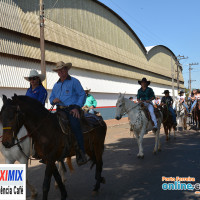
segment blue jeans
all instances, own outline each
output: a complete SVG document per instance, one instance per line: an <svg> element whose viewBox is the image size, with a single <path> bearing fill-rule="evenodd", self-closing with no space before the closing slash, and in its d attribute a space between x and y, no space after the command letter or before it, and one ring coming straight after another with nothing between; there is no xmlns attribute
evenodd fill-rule
<svg viewBox="0 0 200 200"><path fill-rule="evenodd" d="M94 109L90 109L89 112L90 114L94 114Z"/></svg>
<svg viewBox="0 0 200 200"><path fill-rule="evenodd" d="M171 113L172 114L173 122L176 123L176 115L174 109L172 107L168 107L168 109Z"/></svg>
<svg viewBox="0 0 200 200"><path fill-rule="evenodd" d="M183 102L183 105L186 109L189 114L189 110L188 105Z"/></svg>
<svg viewBox="0 0 200 200"><path fill-rule="evenodd" d="M192 105L190 111L191 113L193 109L197 102L197 100L195 100Z"/></svg>
<svg viewBox="0 0 200 200"><path fill-rule="evenodd" d="M71 110L75 108L73 107L68 108L70 109L64 109L65 113L66 113L69 120L72 132L75 134L75 137L79 146L79 147L83 152L84 153L85 153L84 146L84 142L83 135L80 122L80 119L79 119L75 117L71 114L70 113Z"/></svg>

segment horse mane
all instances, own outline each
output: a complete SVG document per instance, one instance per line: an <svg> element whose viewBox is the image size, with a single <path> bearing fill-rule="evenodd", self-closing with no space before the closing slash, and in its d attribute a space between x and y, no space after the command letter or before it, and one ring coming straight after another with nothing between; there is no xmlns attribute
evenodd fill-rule
<svg viewBox="0 0 200 200"><path fill-rule="evenodd" d="M21 109L22 109L21 107L22 105L23 109L27 110L32 113L36 113L39 116L43 116L47 114L50 114L48 110L46 109L42 103L35 99L28 96L20 95L21 96L16 96L12 97L13 100L16 104L17 106L18 104Z"/></svg>

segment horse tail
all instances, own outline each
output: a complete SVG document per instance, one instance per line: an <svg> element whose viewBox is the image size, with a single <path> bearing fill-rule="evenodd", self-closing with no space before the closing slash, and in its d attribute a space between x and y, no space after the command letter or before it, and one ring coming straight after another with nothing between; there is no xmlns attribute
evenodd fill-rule
<svg viewBox="0 0 200 200"><path fill-rule="evenodd" d="M71 173L75 171L74 170L71 160L71 157L67 157L67 158L66 162L68 166Z"/></svg>

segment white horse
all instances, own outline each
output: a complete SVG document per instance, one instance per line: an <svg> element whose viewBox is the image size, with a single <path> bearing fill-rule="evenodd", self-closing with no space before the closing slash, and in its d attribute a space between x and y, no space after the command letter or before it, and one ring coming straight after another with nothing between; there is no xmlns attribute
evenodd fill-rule
<svg viewBox="0 0 200 200"><path fill-rule="evenodd" d="M178 127L181 127L181 129L187 130L187 123L186 125L187 117L187 110L186 112L185 108L182 103L181 104L179 100L176 100L175 103L175 107L177 115L177 121Z"/></svg>
<svg viewBox="0 0 200 200"><path fill-rule="evenodd" d="M144 156L142 144L143 139L144 135L148 133L150 131L152 131L154 132L155 136L155 146L153 152L155 154L159 151L161 151L160 138L160 129L163 117L162 114L162 112L160 112L160 116L162 116L156 120L158 120L158 129L156 132L154 131L153 130L153 126L151 121L149 121L145 115L144 111L142 109L140 104L136 103L133 102L128 99L126 99L120 92L116 105L116 114L115 118L118 120L121 119L125 112L126 114L127 112L130 121L131 129L133 129L133 133L134 133L137 140L138 145L139 149L139 153L137 155L138 158L143 158Z"/></svg>
<svg viewBox="0 0 200 200"><path fill-rule="evenodd" d="M20 151L19 147L16 145L10 148L5 148L0 142L0 150L5 159L5 163L8 164L13 164L17 161L21 164L26 164L26 168L27 176L26 181L27 185L31 192L31 199L35 199L36 195L37 197L37 192L35 188L29 183L28 178L28 161L27 157L29 157L30 156L31 140L29 137L26 137L20 144L24 153L24 154ZM27 135L27 131L23 125L18 134L18 139L22 138ZM0 135L2 138L3 129L1 121L0 124ZM15 143L17 143L17 140L15 140Z"/></svg>

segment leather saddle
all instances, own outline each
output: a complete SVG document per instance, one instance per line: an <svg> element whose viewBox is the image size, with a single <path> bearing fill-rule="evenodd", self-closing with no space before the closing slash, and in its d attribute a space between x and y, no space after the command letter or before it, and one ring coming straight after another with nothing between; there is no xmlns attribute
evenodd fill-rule
<svg viewBox="0 0 200 200"><path fill-rule="evenodd" d="M103 126L103 119L99 114L98 112L98 115L87 113L83 113L85 112L81 111L81 115L80 122L83 134L89 132L93 130L98 126L100 125ZM71 132L70 123L65 112L66 111L60 110L57 111L57 116L59 124L64 134L68 135Z"/></svg>
<svg viewBox="0 0 200 200"><path fill-rule="evenodd" d="M142 102L141 107L147 119L152 122L153 126L154 124L154 122L152 121L150 113L147 107L146 107ZM158 107L155 108L154 106L154 111L156 118L157 119L161 117L160 111Z"/></svg>

